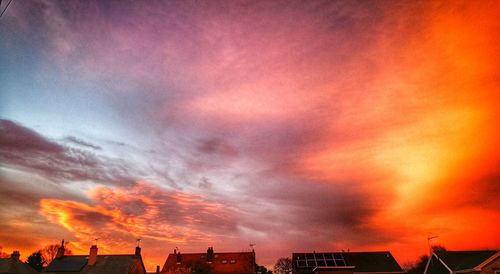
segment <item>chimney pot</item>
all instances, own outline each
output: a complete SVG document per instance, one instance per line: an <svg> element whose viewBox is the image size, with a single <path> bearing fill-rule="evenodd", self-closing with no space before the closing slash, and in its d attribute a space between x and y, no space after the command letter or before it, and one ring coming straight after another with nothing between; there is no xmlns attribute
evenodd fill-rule
<svg viewBox="0 0 500 274"><path fill-rule="evenodd" d="M212 261L214 260L214 252L213 247L209 247L207 250L207 261L211 262Z"/></svg>
<svg viewBox="0 0 500 274"><path fill-rule="evenodd" d="M90 249L87 265L92 266L96 264L97 258L98 249L96 245L92 245Z"/></svg>
<svg viewBox="0 0 500 274"><path fill-rule="evenodd" d="M156 267L156 274L159 274L160 272L160 267L158 264Z"/></svg>
<svg viewBox="0 0 500 274"><path fill-rule="evenodd" d="M59 258L63 257L65 252L64 241L64 239L63 239L59 248L58 249L57 253L55 257L56 259Z"/></svg>
<svg viewBox="0 0 500 274"><path fill-rule="evenodd" d="M135 249L135 256L140 256L141 254L141 249L138 245Z"/></svg>
<svg viewBox="0 0 500 274"><path fill-rule="evenodd" d="M16 250L17 251L13 251L13 254L12 252L11 257L12 259L17 261L18 259L19 261L20 256L20 252Z"/></svg>

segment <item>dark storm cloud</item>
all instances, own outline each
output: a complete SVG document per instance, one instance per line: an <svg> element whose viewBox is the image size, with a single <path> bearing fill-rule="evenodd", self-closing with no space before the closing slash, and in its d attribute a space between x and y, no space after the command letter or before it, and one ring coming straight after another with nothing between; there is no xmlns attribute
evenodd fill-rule
<svg viewBox="0 0 500 274"><path fill-rule="evenodd" d="M281 176L278 180L268 176L259 178L260 184L254 183L249 189L255 203L264 205L272 201L273 206L280 208L278 212L262 210L262 219L272 219L273 223L245 221L244 223L256 230L272 234L279 234L281 238L293 243L297 246L306 245L328 246L334 244L333 239L341 238L345 241L358 244L372 244L393 240L397 235L389 235L371 224L371 219L383 208L380 202L384 194L378 193L379 197L374 197L373 193L360 182L325 182L303 181L291 178L285 180ZM296 233L306 232L310 232L307 240L297 239ZM284 226L287 230L283 231Z"/></svg>
<svg viewBox="0 0 500 274"><path fill-rule="evenodd" d="M122 161L107 159L92 152L77 148L68 147L46 138L31 129L25 127L9 120L0 120L0 163L5 166L34 172L43 176L55 182L90 181L97 183L110 184L129 184L135 181L128 168Z"/></svg>
<svg viewBox="0 0 500 274"><path fill-rule="evenodd" d="M16 151L29 153L63 153L64 149L56 143L47 140L33 130L29 129L11 121L2 119L0 122L0 133L1 131L0 147L4 150L11 148Z"/></svg>

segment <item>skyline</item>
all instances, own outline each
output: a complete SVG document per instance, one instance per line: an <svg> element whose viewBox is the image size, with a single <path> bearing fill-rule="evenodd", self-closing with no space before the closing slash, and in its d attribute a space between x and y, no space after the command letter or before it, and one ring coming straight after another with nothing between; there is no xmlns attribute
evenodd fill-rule
<svg viewBox="0 0 500 274"><path fill-rule="evenodd" d="M357 251L390 250L401 264L428 252L427 236L440 236L433 241L450 249L499 249L500 207L496 201L500 193L500 113L499 100L500 4L496 1L206 1L103 2L95 1L13 1L0 20L0 218L0 245L5 253L19 249L24 257L46 245L68 240L74 254L85 254L96 237L102 253L132 252L137 238L142 238L143 256L149 270L162 263L176 246L183 252L203 252L210 245L217 251L248 251L250 243L256 243L257 264L268 266L293 252L346 250Z"/></svg>

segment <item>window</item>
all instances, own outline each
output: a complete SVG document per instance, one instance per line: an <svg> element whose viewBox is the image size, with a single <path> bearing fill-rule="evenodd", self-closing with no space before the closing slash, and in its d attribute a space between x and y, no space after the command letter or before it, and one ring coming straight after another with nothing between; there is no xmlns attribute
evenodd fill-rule
<svg viewBox="0 0 500 274"><path fill-rule="evenodd" d="M230 264L235 264L236 262L236 260L232 259L231 261L230 259Z"/></svg>
<svg viewBox="0 0 500 274"><path fill-rule="evenodd" d="M221 263L223 264L227 264L227 260L222 260Z"/></svg>

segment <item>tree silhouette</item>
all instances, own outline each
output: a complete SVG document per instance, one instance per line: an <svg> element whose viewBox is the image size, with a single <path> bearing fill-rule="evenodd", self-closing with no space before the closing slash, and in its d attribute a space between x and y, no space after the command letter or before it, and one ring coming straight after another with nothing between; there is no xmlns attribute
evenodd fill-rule
<svg viewBox="0 0 500 274"><path fill-rule="evenodd" d="M261 274L271 274L272 272L272 271L267 269L265 266L261 266L256 264L256 273Z"/></svg>
<svg viewBox="0 0 500 274"><path fill-rule="evenodd" d="M420 274L424 272L428 259L429 261L429 256L427 255L423 255L419 257L419 259L413 264L408 264L405 268L407 274ZM446 252L446 248L440 245L436 245L431 247L431 248L433 252L438 254L444 252Z"/></svg>
<svg viewBox="0 0 500 274"><path fill-rule="evenodd" d="M50 264L55 258L59 249L60 245L56 244L52 244L54 245L48 245L44 247L44 248L40 250L42 257L42 258L46 265ZM65 249L64 255L72 255L72 251L70 249L66 248Z"/></svg>
<svg viewBox="0 0 500 274"><path fill-rule="evenodd" d="M421 274L424 272L429 256L427 255L423 255L419 257L419 258L416 262L412 264L413 263L408 264L405 268L407 274Z"/></svg>
<svg viewBox="0 0 500 274"><path fill-rule="evenodd" d="M291 259L287 257L285 258L284 259L283 257L278 259L274 267L274 273L279 274L288 274L292 272L292 263Z"/></svg>
<svg viewBox="0 0 500 274"><path fill-rule="evenodd" d="M43 268L45 262L42 255L41 250L34 252L28 257L27 262L32 268L38 271L41 271Z"/></svg>

